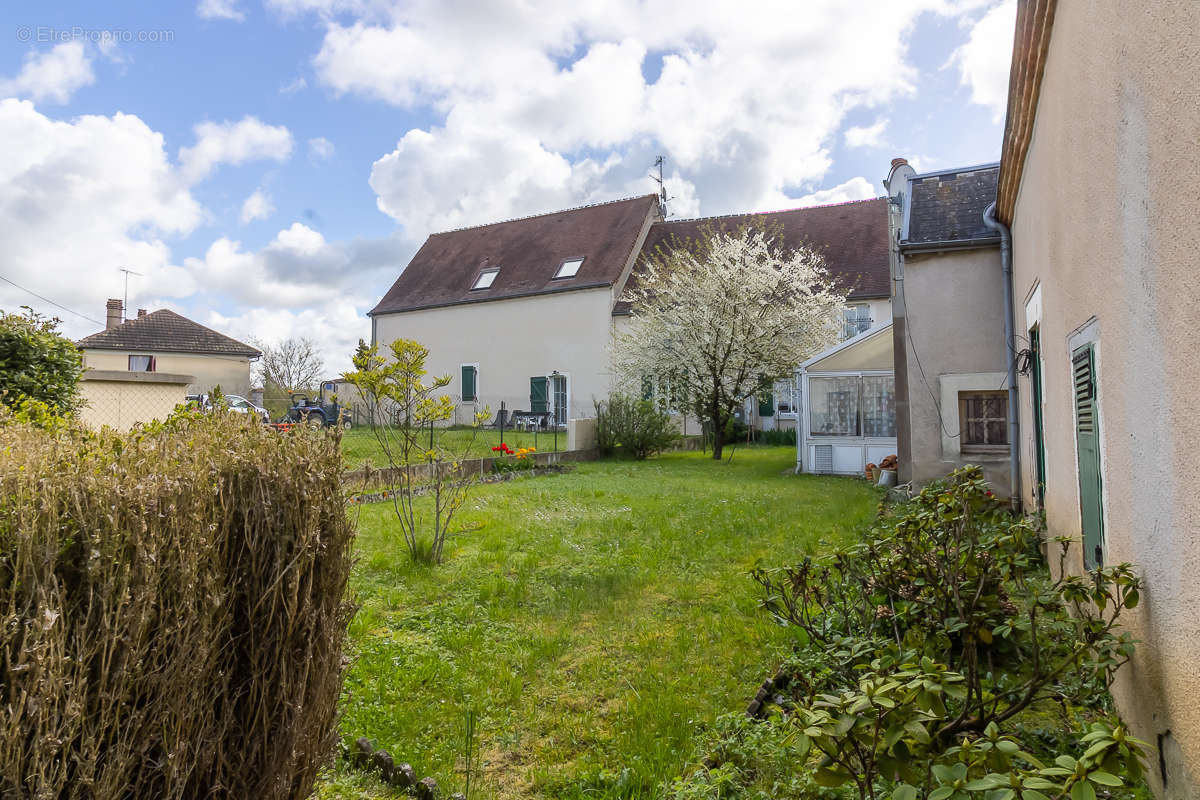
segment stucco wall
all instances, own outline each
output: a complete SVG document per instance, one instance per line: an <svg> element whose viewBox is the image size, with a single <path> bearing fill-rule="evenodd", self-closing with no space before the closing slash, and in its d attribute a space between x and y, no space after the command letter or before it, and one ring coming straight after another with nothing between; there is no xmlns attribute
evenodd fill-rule
<svg viewBox="0 0 1200 800"><path fill-rule="evenodd" d="M128 355L154 355L156 360L156 372L180 373L194 376L195 381L187 386L187 394L209 393L215 386L220 385L224 393L248 396L250 385L250 362L246 357L189 354L149 351L117 351L84 349L84 365L91 369L128 371Z"/></svg>
<svg viewBox="0 0 1200 800"><path fill-rule="evenodd" d="M80 419L88 426L97 429L106 425L121 430L126 430L136 423L165 418L185 399L185 383L149 383L118 381L85 380L79 383L84 404L80 412Z"/></svg>
<svg viewBox="0 0 1200 800"><path fill-rule="evenodd" d="M911 457L911 473L905 470L904 477L922 485L968 463L980 464L999 495L1010 494L1009 458L998 455L962 455L959 449L958 390L1007 390L1003 314L1003 280L998 247L904 257L904 279Z"/></svg>
<svg viewBox="0 0 1200 800"><path fill-rule="evenodd" d="M461 397L461 365L478 364L479 404L458 403L459 422L470 422L476 407L490 406L493 417L504 401L508 409L530 410L530 377L548 375L555 370L568 376L569 418L594 416L593 399L602 399L610 393L609 348L612 332L612 294L607 288L462 305L375 317L375 334L383 353L388 343L398 338L414 339L430 349L427 367L431 375L451 375L452 381L445 391L457 399Z"/></svg>
<svg viewBox="0 0 1200 800"><path fill-rule="evenodd" d="M1144 8L1098 0L1075 0L1057 5L1037 115L1012 222L1017 326L1026 331L1040 316L1045 392L1047 479L1045 509L1051 533L1080 536L1080 524L1069 343L1070 334L1094 317L1098 334L1098 386L1106 562L1132 561L1146 581L1141 603L1128 622L1140 642L1134 662L1122 670L1115 687L1119 708L1138 736L1161 748L1167 779L1164 791L1156 753L1148 766L1161 798L1200 798L1200 500L1194 468L1200 437L1195 353L1200 351L1200 258L1195 231L1200 182L1200 38L1200 5L1190 0L1162 0ZM1033 445L1031 436L1023 440L1025 502L1032 502ZM1029 380L1021 380L1023 428L1032 432Z"/></svg>

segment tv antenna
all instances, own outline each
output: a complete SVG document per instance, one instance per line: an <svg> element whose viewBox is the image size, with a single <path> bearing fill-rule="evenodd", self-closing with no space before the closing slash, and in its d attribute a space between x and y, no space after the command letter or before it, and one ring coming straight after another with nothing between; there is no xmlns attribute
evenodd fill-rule
<svg viewBox="0 0 1200 800"><path fill-rule="evenodd" d="M128 283L129 275L143 276L143 274L126 268L121 268L118 270L124 273L124 298L122 308L122 319L123 321L127 320L128 296Z"/></svg>
<svg viewBox="0 0 1200 800"><path fill-rule="evenodd" d="M658 155L654 163L657 170L657 175L650 173L649 177L657 183L659 188L658 194L659 198L660 213L664 219L669 215L667 208L668 201L674 198L668 198L663 175L663 168L666 158L662 155Z"/></svg>

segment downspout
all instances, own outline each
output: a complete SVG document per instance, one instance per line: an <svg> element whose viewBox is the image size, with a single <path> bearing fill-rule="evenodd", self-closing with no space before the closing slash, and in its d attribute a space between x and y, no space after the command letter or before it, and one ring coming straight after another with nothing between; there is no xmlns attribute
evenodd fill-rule
<svg viewBox="0 0 1200 800"><path fill-rule="evenodd" d="M1021 507L1019 456L1019 436L1020 432L1016 375L1016 353L1014 327L1013 294L1013 279L1011 257L1011 231L996 215L996 203L992 202L984 211L983 220L988 228L997 232L1000 237L1002 271L1004 283L1004 330L1007 352L1008 411L1011 505L1014 512L1019 512Z"/></svg>

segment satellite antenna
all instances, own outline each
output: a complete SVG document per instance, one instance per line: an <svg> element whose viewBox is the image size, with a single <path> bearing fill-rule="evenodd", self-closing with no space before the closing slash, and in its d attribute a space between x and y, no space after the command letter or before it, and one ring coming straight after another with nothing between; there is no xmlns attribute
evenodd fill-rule
<svg viewBox="0 0 1200 800"><path fill-rule="evenodd" d="M666 158L662 155L658 155L654 163L657 168L657 175L650 173L649 177L657 183L659 188L658 194L659 198L660 213L664 219L669 215L667 208L668 200L674 198L668 198L663 177L663 168Z"/></svg>
<svg viewBox="0 0 1200 800"><path fill-rule="evenodd" d="M122 319L124 322L127 318L126 314L128 305L128 279L130 274L141 277L144 274L125 268L118 269L125 274L124 281L124 297L122 309Z"/></svg>

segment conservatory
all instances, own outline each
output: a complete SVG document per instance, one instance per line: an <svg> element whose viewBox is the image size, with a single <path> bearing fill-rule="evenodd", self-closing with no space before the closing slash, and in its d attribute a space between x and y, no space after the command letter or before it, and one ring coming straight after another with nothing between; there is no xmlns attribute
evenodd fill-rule
<svg viewBox="0 0 1200 800"><path fill-rule="evenodd" d="M797 433L797 472L836 474L862 474L868 462L878 464L887 456L895 454L897 446L892 326L888 324L870 329L815 356L802 364L796 372L796 383L800 400L800 423Z"/></svg>

